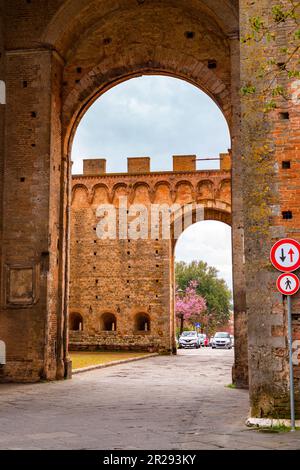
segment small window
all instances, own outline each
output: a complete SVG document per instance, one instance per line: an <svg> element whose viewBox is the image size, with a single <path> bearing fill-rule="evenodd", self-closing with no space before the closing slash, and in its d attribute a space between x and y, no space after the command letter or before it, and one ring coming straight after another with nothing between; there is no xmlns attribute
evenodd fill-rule
<svg viewBox="0 0 300 470"><path fill-rule="evenodd" d="M290 117L289 112L280 112L279 115L281 120L289 120Z"/></svg>
<svg viewBox="0 0 300 470"><path fill-rule="evenodd" d="M293 217L292 211L283 211L282 214L282 218L285 220L291 220Z"/></svg>
<svg viewBox="0 0 300 470"><path fill-rule="evenodd" d="M282 169L290 169L291 167L291 162L289 161L282 161Z"/></svg>
<svg viewBox="0 0 300 470"><path fill-rule="evenodd" d="M215 60L208 60L208 68L211 69L216 69L217 67L217 61Z"/></svg>
<svg viewBox="0 0 300 470"><path fill-rule="evenodd" d="M135 323L134 328L136 332L145 332L150 331L150 318L148 314L146 314L140 313L135 316Z"/></svg>
<svg viewBox="0 0 300 470"><path fill-rule="evenodd" d="M186 31L185 33L185 37L188 39L193 39L195 36L195 32L191 31Z"/></svg>
<svg viewBox="0 0 300 470"><path fill-rule="evenodd" d="M69 319L69 329L72 331L82 331L83 329L83 320L82 316L78 313L71 313Z"/></svg>
<svg viewBox="0 0 300 470"><path fill-rule="evenodd" d="M100 330L103 331L116 331L117 322L116 319L115 315L111 313L105 313L101 316L100 323Z"/></svg>

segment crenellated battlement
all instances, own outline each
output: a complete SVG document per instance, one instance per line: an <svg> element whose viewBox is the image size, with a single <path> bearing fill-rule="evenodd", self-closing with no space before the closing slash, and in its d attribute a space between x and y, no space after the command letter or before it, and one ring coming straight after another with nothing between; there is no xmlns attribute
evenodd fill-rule
<svg viewBox="0 0 300 470"><path fill-rule="evenodd" d="M96 205L100 203L106 203L118 206L120 196L127 196L129 204L142 203L147 205L155 203L166 203L171 205L174 203L185 204L193 202L200 203L210 211L210 217L230 223L231 217L231 187L230 154L222 154L220 158L222 170L196 170L196 156L173 156L173 171L150 171L150 157L128 158L128 173L103 173L107 163L105 159L84 160L84 174L72 176L72 211L80 210L87 205Z"/></svg>
<svg viewBox="0 0 300 470"><path fill-rule="evenodd" d="M198 171L196 167L196 162L199 161L212 160L207 158L199 158L195 155L173 155L173 171L159 171L151 172L151 161L150 157L127 157L127 173L106 173L106 164L107 160L105 158L91 159L83 159L83 176L102 176L115 174L120 175L134 175L152 173L162 173L208 171L200 169ZM231 152L227 153L221 153L218 158L212 159L213 160L220 160L220 170L212 170L215 171L231 171ZM77 177L81 175L74 175L73 179Z"/></svg>

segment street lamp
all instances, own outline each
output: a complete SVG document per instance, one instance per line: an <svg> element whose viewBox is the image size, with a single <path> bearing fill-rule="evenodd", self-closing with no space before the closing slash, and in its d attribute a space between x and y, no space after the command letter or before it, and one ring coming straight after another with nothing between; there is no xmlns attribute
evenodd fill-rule
<svg viewBox="0 0 300 470"><path fill-rule="evenodd" d="M180 335L182 334L183 330L184 316L182 312L180 315ZM177 290L177 294L182 300L184 293L184 291L180 288L178 289Z"/></svg>

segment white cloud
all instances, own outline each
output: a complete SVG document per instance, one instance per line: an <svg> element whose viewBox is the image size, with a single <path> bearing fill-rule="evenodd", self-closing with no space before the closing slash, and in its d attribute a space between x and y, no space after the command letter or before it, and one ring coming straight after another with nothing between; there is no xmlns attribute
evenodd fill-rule
<svg viewBox="0 0 300 470"><path fill-rule="evenodd" d="M128 156L150 156L152 163L152 170L170 170L172 166L172 154L195 154L201 157L216 157L219 153L227 150L230 146L230 139L227 125L224 117L219 109L208 96L197 88L181 80L160 76L144 76L123 83L107 92L94 103L84 116L77 130L73 145L72 158L74 162L73 173L82 173L82 158L101 157L106 157L108 171L126 171L126 161ZM201 168L217 168L217 162L203 162Z"/></svg>
<svg viewBox="0 0 300 470"><path fill-rule="evenodd" d="M190 262L194 260L201 260L207 262L208 265L216 267L219 272L219 277L224 279L231 290L232 288L232 267L231 232L231 228L222 222L210 221L203 221L195 224L186 229L178 239L175 250L175 257L177 261L183 261Z"/></svg>

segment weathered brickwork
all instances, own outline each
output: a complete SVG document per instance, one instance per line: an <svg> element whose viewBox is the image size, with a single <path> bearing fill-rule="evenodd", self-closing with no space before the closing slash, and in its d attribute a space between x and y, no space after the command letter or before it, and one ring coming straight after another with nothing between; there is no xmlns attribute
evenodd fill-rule
<svg viewBox="0 0 300 470"><path fill-rule="evenodd" d="M70 348L75 349L142 349L167 353L171 353L175 349L174 334L174 239L165 240L161 228L156 236L151 235L150 219L146 239L133 240L129 235L120 240L102 240L97 237L96 229L99 221L96 211L101 204L112 204L116 209L116 215L119 221L118 210L121 196L128 198L128 226L139 214L129 215L133 204L143 205L151 215L151 204L172 206L176 204L182 207L186 204L194 204L194 212L197 204L204 209L199 215L198 219L213 219L231 223L231 212L230 169L218 171L196 171L196 156L174 156L173 161L174 172L150 172L149 158L128 158L128 174L101 174L100 168L97 176L91 163L86 159L84 174L73 176L72 181L70 302ZM229 166L228 156L224 155L222 162ZM192 217L182 229L187 228L193 221ZM117 237L124 236L117 230ZM105 321L110 315L111 321ZM172 225L173 217L169 218ZM142 318L148 318L148 322Z"/></svg>
<svg viewBox="0 0 300 470"><path fill-rule="evenodd" d="M278 239L286 236L299 240L300 226L299 201L300 104L299 97L299 82L295 89L298 93L291 99L282 99L275 110L267 114L263 111L259 94L270 85L269 78L258 79L254 71L264 57L276 57L280 63L282 47L289 42L291 24L288 20L282 24L274 42L266 45L261 42L242 48L241 67L242 84L249 83L249 76L258 90L257 97L252 100L242 99L242 134L244 138L243 154L246 160L243 173L246 274L247 284L246 297L249 319L248 337L249 345L249 364L251 380L250 396L251 404L251 415L256 416L287 416L289 412L289 372L287 338L287 321L286 302L274 288L279 273L272 268L268 260L270 246ZM261 17L267 24L271 9L278 2L264 0L251 3L244 1L240 2L241 10L240 28L247 33L250 16ZM300 298L298 293L293 299L293 320L294 341L297 336ZM296 378L295 388L297 416L299 417L300 409L299 395L300 385L298 370L300 366L295 366ZM275 84L286 87L289 95L289 87L297 85L295 81L288 83L287 74L279 74ZM285 219L284 212L291 212L291 218ZM283 161L289 162L290 169L283 165Z"/></svg>
<svg viewBox="0 0 300 470"><path fill-rule="evenodd" d="M240 88L254 78L261 57L270 57L285 44L290 33L290 22L286 20L281 29L281 36L267 44L258 42L249 47L240 44L239 38L248 33L250 17L260 15L265 19L277 0L171 0L135 1L91 0L32 2L0 0L0 78L6 85L6 104L0 104L0 182L1 292L0 337L7 345L7 365L0 368L1 380L30 381L68 376L68 311L70 258L69 254L71 197L70 160L73 138L81 118L92 103L107 90L125 80L144 74L164 74L183 79L208 93L222 110L228 122L232 139L232 215L235 324L237 343L235 354L234 379L239 386L246 386L249 373L251 416L287 416L289 385L286 339L279 332L286 332L286 307L274 287L277 274L270 267L268 256L270 247L275 240L285 235L299 238L300 223L299 200L299 100L288 101L266 118L260 111L260 101L241 99ZM299 295L293 301L295 338L297 336L300 299ZM256 151L264 145L268 146L267 158L259 162ZM297 411L299 415L299 375L296 367ZM291 162L291 169L281 167L283 159ZM282 219L282 213L292 211L292 219ZM121 319L120 327L129 332L132 322L125 326Z"/></svg>

